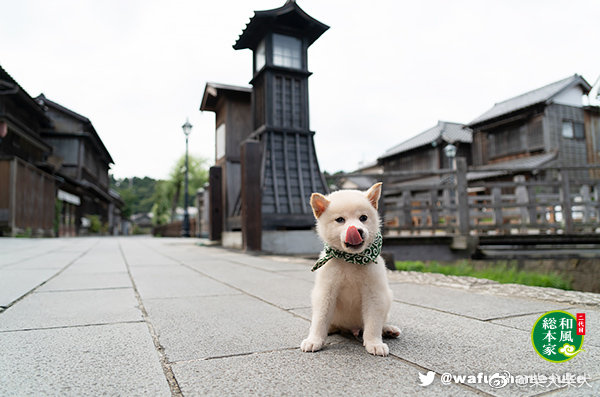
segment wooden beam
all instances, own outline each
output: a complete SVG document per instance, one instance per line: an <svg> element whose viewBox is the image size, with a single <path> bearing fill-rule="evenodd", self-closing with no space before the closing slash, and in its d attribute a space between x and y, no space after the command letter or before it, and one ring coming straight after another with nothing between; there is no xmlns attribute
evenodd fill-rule
<svg viewBox="0 0 600 397"><path fill-rule="evenodd" d="M241 144L241 219L243 250L260 251L262 242L262 209L261 186L260 179L261 171L260 167L262 154L261 143L257 141L247 141Z"/></svg>
<svg viewBox="0 0 600 397"><path fill-rule="evenodd" d="M222 167L214 166L209 169L209 239L215 241L221 240L223 228L222 188Z"/></svg>
<svg viewBox="0 0 600 397"><path fill-rule="evenodd" d="M561 198L562 214L566 233L573 233L572 205L571 199L570 188L569 171L565 169L561 169L559 175L561 183L560 194Z"/></svg>
<svg viewBox="0 0 600 397"><path fill-rule="evenodd" d="M301 203L302 213L308 213L307 205L306 204L306 200L307 196L305 194L304 185L301 162L300 137L298 133L296 133L295 136L296 151L297 169L298 178L299 182L299 186L301 198Z"/></svg>
<svg viewBox="0 0 600 397"><path fill-rule="evenodd" d="M311 143L311 139L307 137L307 145L309 161L310 176L312 193L313 192L317 192L317 188L314 176L315 172L315 168L314 159L316 159L316 155L313 147ZM320 192L323 193L327 193L325 192Z"/></svg>
<svg viewBox="0 0 600 397"><path fill-rule="evenodd" d="M283 147L284 171L285 176L286 188L287 197L288 203L288 209L289 213L294 213L293 206L292 196L291 191L291 185L289 177L289 166L288 161L289 163L287 148L287 133L283 131L282 135L283 143L282 141Z"/></svg>
<svg viewBox="0 0 600 397"><path fill-rule="evenodd" d="M499 231L502 227L504 221L502 211L502 198L501 189L498 187L494 187L492 190L492 201L494 212L494 223Z"/></svg>
<svg viewBox="0 0 600 397"><path fill-rule="evenodd" d="M275 162L276 160L274 144L274 136L275 132L268 133L269 139L270 152L270 156L272 175L273 187L274 191L275 209L276 214L281 212L280 207L277 179L276 165Z"/></svg>

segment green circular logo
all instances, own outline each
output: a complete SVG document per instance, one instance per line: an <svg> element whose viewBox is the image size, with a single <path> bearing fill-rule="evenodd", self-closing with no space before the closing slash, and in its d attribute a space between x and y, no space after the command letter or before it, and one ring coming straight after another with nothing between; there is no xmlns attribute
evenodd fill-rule
<svg viewBox="0 0 600 397"><path fill-rule="evenodd" d="M531 335L532 343L535 350L540 356L546 360L553 362L564 362L570 360L582 351L583 335L578 335L577 328L577 320L572 314L558 310L545 313L536 322L533 327Z"/></svg>

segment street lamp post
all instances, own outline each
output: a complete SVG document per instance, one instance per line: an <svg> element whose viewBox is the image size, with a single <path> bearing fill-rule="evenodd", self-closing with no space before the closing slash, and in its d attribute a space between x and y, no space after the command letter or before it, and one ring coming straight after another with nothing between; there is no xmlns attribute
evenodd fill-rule
<svg viewBox="0 0 600 397"><path fill-rule="evenodd" d="M456 156L457 151L457 147L451 143L448 144L448 145L443 148L444 152L447 157L450 161L451 163L451 167L455 168L454 167L454 160Z"/></svg>
<svg viewBox="0 0 600 397"><path fill-rule="evenodd" d="M186 141L185 162L184 187L184 216L182 224L182 229L181 233L182 237L190 237L190 223L188 209L188 145L188 138L191 132L193 126L190 124L188 118L183 126L182 126L183 132L185 136Z"/></svg>

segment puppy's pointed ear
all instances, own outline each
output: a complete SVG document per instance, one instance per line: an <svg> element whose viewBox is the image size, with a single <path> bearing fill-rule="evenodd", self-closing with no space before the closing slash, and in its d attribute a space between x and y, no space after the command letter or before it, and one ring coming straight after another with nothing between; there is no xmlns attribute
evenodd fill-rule
<svg viewBox="0 0 600 397"><path fill-rule="evenodd" d="M381 194L382 184L381 182L374 184L366 193L366 195L369 201L375 209L378 209L378 202Z"/></svg>
<svg viewBox="0 0 600 397"><path fill-rule="evenodd" d="M310 204L313 210L314 216L318 219L327 208L329 206L330 202L326 197L321 194L317 193L313 193L310 200Z"/></svg>

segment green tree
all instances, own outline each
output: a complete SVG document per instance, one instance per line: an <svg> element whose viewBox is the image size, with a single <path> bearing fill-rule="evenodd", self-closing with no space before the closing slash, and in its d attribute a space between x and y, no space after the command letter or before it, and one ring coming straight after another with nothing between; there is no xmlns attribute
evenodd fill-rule
<svg viewBox="0 0 600 397"><path fill-rule="evenodd" d="M151 212L154 201L153 197L157 181L148 177L140 178L136 177L130 178L116 179L111 174L111 187L119 193L125 205L122 213L124 217L128 217L134 214Z"/></svg>
<svg viewBox="0 0 600 397"><path fill-rule="evenodd" d="M117 179L110 175L111 187L119 193L125 204L122 214L125 218L134 214L151 212L153 216L153 224L158 225L167 223L174 218L176 208L184 206L184 189L185 155L177 160L171 170L168 180L155 180L148 177L140 178L136 177ZM191 206L197 189L204 186L208 179L207 160L190 154L188 161L189 167L189 195L188 202Z"/></svg>
<svg viewBox="0 0 600 397"><path fill-rule="evenodd" d="M184 195L185 155L182 155L173 167L169 175L169 192L171 200L171 219L174 219L176 207L184 207ZM196 156L190 155L188 159L188 165L189 169L188 178L188 205L193 204L193 198L197 190L205 185L208 180L208 171L206 167L208 162L206 159Z"/></svg>
<svg viewBox="0 0 600 397"><path fill-rule="evenodd" d="M153 216L152 223L157 226L169 223L170 219L169 212L170 205L169 190L169 185L167 181L160 180L156 183L154 193L152 197L153 203L151 210Z"/></svg>

